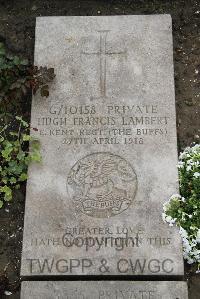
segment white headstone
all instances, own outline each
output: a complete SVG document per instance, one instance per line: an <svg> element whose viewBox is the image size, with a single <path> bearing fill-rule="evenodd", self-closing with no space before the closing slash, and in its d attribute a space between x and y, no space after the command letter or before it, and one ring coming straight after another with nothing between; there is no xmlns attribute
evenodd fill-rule
<svg viewBox="0 0 200 299"><path fill-rule="evenodd" d="M32 105L32 120L33 134L38 137L41 143L42 163L30 166L27 190L21 275L25 276L44 275L183 275L183 264L181 242L177 229L162 222L162 205L174 193L178 193L176 127L172 46L171 19L170 15L152 15L136 16L71 17L45 17L37 18L36 29L35 64L55 68L56 78L51 88L49 98L34 97Z"/></svg>

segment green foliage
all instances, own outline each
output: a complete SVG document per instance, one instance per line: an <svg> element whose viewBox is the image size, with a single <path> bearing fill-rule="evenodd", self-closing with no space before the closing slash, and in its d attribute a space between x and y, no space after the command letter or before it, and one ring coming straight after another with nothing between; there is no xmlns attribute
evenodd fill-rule
<svg viewBox="0 0 200 299"><path fill-rule="evenodd" d="M28 123L24 121L21 117L16 117L17 130L13 131L8 124L1 130L0 135L0 199L0 209L3 205L4 201L10 201L13 196L13 190L19 188L21 183L27 180L27 173L28 165L32 162L41 162L40 149L40 145L37 139L30 136L29 131L29 127ZM30 142L30 150L28 148Z"/></svg>
<svg viewBox="0 0 200 299"><path fill-rule="evenodd" d="M15 106L19 105L21 98L31 92L35 93L39 90L42 97L48 97L49 93L49 83L53 80L55 76L53 68L41 67L33 66L29 65L28 60L24 59L20 59L19 57L8 54L5 48L3 43L0 43L0 96L1 114L5 115L8 111L11 106Z"/></svg>
<svg viewBox="0 0 200 299"><path fill-rule="evenodd" d="M183 153L180 154L178 166L179 174L180 195L173 195L168 202L164 204L164 210L163 217L164 221L168 222L172 226L175 222L180 228L180 233L182 237L183 242L183 246L184 256L188 263L192 263L197 262L200 266L200 145L197 144L193 146L186 148Z"/></svg>
<svg viewBox="0 0 200 299"><path fill-rule="evenodd" d="M49 84L55 77L54 68L40 67L30 65L26 59L22 59L17 56L11 55L7 52L3 43L0 43L0 208L2 207L5 201L9 201L12 199L14 190L20 188L21 183L27 180L27 175L28 165L32 162L40 162L41 158L40 153L40 146L38 140L31 137L28 123L18 116L17 116L13 122L13 113L17 114L21 114L20 110L22 99L27 99L24 97L31 93L35 94L39 90L42 97L49 97Z"/></svg>

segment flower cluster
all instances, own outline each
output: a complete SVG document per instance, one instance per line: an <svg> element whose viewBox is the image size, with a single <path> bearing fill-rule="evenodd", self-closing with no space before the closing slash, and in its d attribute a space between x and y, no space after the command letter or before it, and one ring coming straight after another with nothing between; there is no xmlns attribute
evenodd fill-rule
<svg viewBox="0 0 200 299"><path fill-rule="evenodd" d="M189 264L197 263L200 268L200 145L197 144L190 147L188 147L180 154L179 158L178 167L179 177L180 195L176 194L172 195L168 202L163 205L163 210L162 217L165 223L166 222L171 226L175 225L179 226L180 230L179 231L182 238L183 246L183 253L184 257Z"/></svg>

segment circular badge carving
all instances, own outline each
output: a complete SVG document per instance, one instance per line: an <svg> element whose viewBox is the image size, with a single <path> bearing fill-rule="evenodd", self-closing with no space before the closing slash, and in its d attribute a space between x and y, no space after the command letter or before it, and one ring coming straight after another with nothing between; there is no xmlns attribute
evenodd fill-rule
<svg viewBox="0 0 200 299"><path fill-rule="evenodd" d="M67 182L70 195L76 206L76 209L89 216L100 218L107 218L121 213L130 206L135 196L137 188L137 176L132 166L123 158L115 154L104 152L98 152L86 156L75 163L68 175Z"/></svg>

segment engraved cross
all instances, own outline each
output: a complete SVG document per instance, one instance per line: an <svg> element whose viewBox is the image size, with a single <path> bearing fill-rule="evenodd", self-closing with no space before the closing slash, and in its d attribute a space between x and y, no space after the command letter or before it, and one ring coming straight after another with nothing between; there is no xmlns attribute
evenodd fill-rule
<svg viewBox="0 0 200 299"><path fill-rule="evenodd" d="M82 52L82 54L89 55L97 55L99 58L99 67L100 71L99 73L100 75L99 80L100 98L105 98L106 96L106 76L107 70L106 72L107 66L107 60L106 62L107 56L126 54L126 51L112 52L108 52L107 49L107 36L110 31L111 30L101 30L99 31L98 31L100 35L99 50L98 52Z"/></svg>

